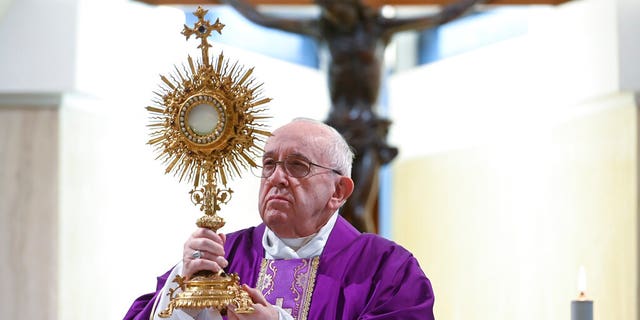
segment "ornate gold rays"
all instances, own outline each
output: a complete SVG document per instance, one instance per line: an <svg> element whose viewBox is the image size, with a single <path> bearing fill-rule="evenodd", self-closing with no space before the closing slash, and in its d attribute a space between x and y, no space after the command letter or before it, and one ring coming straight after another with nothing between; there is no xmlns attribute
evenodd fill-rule
<svg viewBox="0 0 640 320"><path fill-rule="evenodd" d="M218 20L213 24L204 18L208 11L199 7L194 13L198 20L193 27L184 26L182 33L188 39L193 35L200 40L201 58L195 62L188 55L188 66L176 67L173 75L161 76L162 84L153 105L146 108L151 112L151 138L148 143L154 146L160 160L167 165L165 173L173 173L181 180L187 180L193 183L193 188L190 192L191 200L205 214L196 221L198 226L211 229L215 232L224 225L224 220L217 215L221 204L227 203L231 199L232 189L226 189L227 180L233 176L241 176L241 170L256 165L252 159L260 154L265 140L270 134L260 122L271 117L259 115L266 109L260 107L272 99L259 97L261 84L256 84L251 76L253 69L245 70L236 63L230 65L221 52L216 60L210 59L208 38L213 31L220 33L224 26ZM247 293L240 288L238 274L215 273L204 270L196 273L188 280L179 275L173 280L180 286L170 290L170 302L166 310L159 313L159 317L169 317L175 308L215 308L225 315L228 304L233 304L239 314L253 312L252 302Z"/></svg>
<svg viewBox="0 0 640 320"><path fill-rule="evenodd" d="M163 83L159 92L153 92L159 97L153 100L155 106L146 107L152 114L150 128L152 129L149 144L153 145L158 153L158 158L167 165L165 173L173 172L181 181L185 179L193 183L192 200L205 214L205 218L213 216L219 209L219 205L229 200L232 191L217 188L218 182L225 186L230 176L241 176L241 169L256 165L252 159L262 151L261 146L269 133L260 122L270 117L258 115L263 111L260 107L272 99L259 97L261 84L256 84L251 76L253 68L244 71L237 63L230 65L221 52L216 61L210 60L208 52L210 45L207 40L212 31L220 33L224 26L218 20L212 25L204 18L208 11L199 7L193 14L199 18L192 29L185 24L182 34L188 39L194 34L201 42L199 46L203 57L195 63L188 55L188 67L183 66L181 71L177 66L173 75L161 77Z"/></svg>

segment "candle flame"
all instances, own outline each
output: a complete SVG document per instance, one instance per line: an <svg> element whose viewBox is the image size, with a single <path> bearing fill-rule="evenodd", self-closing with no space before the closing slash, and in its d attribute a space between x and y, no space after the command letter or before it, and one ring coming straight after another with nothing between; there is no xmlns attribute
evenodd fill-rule
<svg viewBox="0 0 640 320"><path fill-rule="evenodd" d="M586 272L584 266L580 266L578 273L578 283L577 281L578 286L578 290L580 294L580 296L582 299L585 295L587 287L586 276Z"/></svg>

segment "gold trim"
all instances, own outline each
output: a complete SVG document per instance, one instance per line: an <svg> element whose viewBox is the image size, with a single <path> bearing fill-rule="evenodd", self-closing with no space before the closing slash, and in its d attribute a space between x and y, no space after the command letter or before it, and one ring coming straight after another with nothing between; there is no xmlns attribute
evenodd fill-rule
<svg viewBox="0 0 640 320"><path fill-rule="evenodd" d="M306 290L309 288L308 281L310 280L311 266L311 259L302 259L303 263L295 268L293 273L294 277L293 281L291 284L290 290L295 294L294 301L296 302L300 301L301 296L299 291L297 290L297 286L300 285L300 278L301 274L299 274L300 270L306 268L309 270L301 275L306 278L307 286L303 289Z"/></svg>
<svg viewBox="0 0 640 320"><path fill-rule="evenodd" d="M266 282L265 284L266 278L266 272L268 261L266 258L263 258L261 263L257 285L257 288L261 291L263 291L266 287Z"/></svg>
<svg viewBox="0 0 640 320"><path fill-rule="evenodd" d="M308 282L309 286L306 292L306 296L304 301L300 309L300 313L298 318L301 320L305 320L308 318L308 314L310 307L311 303L311 299L315 288L315 283L317 274L317 270L319 265L319 256L315 256L311 262L310 273Z"/></svg>

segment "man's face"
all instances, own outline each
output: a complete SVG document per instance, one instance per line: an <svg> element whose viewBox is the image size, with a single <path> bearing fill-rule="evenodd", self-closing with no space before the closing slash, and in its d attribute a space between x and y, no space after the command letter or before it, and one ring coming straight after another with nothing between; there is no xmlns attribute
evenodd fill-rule
<svg viewBox="0 0 640 320"><path fill-rule="evenodd" d="M345 178L327 169L311 166L311 171L306 177L298 178L289 176L281 163L276 166L272 175L266 178L262 178L259 193L259 209L261 217L265 224L281 238L296 238L310 235L318 231L328 220L333 212L338 209L342 201L336 202L335 195L341 178ZM328 156L322 152L327 149L321 146L327 142L326 133L321 128L305 122L293 122L275 131L266 144L264 158L282 162L287 156L296 156L323 166L329 166Z"/></svg>

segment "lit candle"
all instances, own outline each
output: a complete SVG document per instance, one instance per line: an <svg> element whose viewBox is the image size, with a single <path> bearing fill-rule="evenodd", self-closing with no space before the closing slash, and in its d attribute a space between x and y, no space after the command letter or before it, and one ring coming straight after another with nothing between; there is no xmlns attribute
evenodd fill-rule
<svg viewBox="0 0 640 320"><path fill-rule="evenodd" d="M593 320L593 301L588 299L586 295L586 274L585 270L582 265L579 270L578 277L578 286L579 296L576 300L571 301L571 320Z"/></svg>

